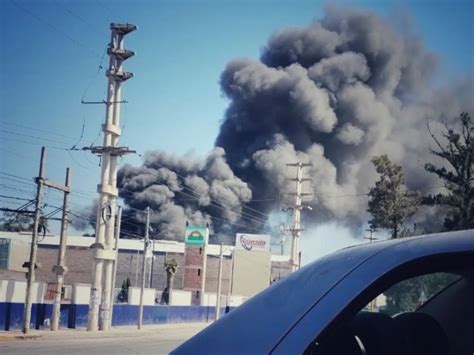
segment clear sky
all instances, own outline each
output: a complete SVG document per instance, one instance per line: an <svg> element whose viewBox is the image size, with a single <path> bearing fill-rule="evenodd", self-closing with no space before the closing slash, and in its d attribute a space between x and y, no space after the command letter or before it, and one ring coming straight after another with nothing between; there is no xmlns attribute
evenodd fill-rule
<svg viewBox="0 0 474 355"><path fill-rule="evenodd" d="M81 105L81 99L95 101L105 99L106 80L104 71L108 64L108 56L101 59L110 36L109 23L122 21L139 25L139 30L125 37L126 47L137 52L137 56L125 62L125 68L136 75L124 85L123 96L129 103L123 106L122 115L123 135L120 142L141 153L154 148L177 154L193 151L203 156L213 145L227 102L220 92L219 76L228 61L237 57L258 58L262 47L274 30L291 26L303 26L322 16L325 3L320 1L288 0L216 1L178 0L159 1L145 0L34 0L0 0L0 38L1 44L0 81L0 154L1 172L29 179L37 174L40 145L48 145L47 176L57 181L63 181L65 166L73 169L73 188L81 192L72 197L73 209L86 205L91 198L83 194L94 194L99 174L98 159L86 152L59 150L52 147L67 148L101 144L102 136L98 137L105 110L104 105ZM439 57L440 68L438 82L446 82L462 76L473 69L474 15L473 0L445 0L389 1L373 0L369 1L336 1L335 4L368 8L389 18L405 30L417 33ZM33 198L34 186L28 181L4 174L0 178L0 194L24 198ZM46 195L49 205L60 205L60 195L52 190ZM1 198L0 205L20 206L24 201ZM128 156L122 162L140 163L139 156Z"/></svg>

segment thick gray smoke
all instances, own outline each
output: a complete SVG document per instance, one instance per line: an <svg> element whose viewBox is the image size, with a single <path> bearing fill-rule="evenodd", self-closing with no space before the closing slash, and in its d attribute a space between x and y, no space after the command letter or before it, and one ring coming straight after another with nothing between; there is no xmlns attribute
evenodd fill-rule
<svg viewBox="0 0 474 355"><path fill-rule="evenodd" d="M348 223L366 220L367 198L355 196L367 192L375 179L375 173L370 161L373 155L387 154L403 166L410 186L421 189L434 185L433 178L424 172L423 163L432 159L429 150L432 142L426 131L426 118L457 117L461 111L472 110L473 86L467 84L463 90L433 91L431 83L435 73L436 59L424 46L419 38L398 34L386 20L370 12L344 8L328 7L324 18L306 27L285 29L272 35L261 56L261 61L242 59L230 62L221 76L222 89L231 101L215 145L225 148L228 161L234 172L251 186L256 199L273 195L275 191L290 192L295 187L285 179L296 171L287 169L286 163L302 162L315 164L304 173L313 179L311 187L306 187L316 196L312 202L313 214L309 221L339 220ZM273 205L266 205L267 211L272 209Z"/></svg>
<svg viewBox="0 0 474 355"><path fill-rule="evenodd" d="M130 208L127 212L127 216L133 223L125 222L125 229L138 232L143 224L144 218L143 211L148 205L151 209L151 215L150 222L154 229L153 237L161 239L171 239L182 240L184 236L184 229L187 222L192 225L209 225L211 229L211 234L214 239L220 239L231 237L232 233L226 233L229 227L225 222L236 223L242 219L242 205L250 201L252 197L252 193L247 184L234 175L231 169L226 162L224 149L216 147L204 161L191 157L180 158L175 156L159 152L151 152L146 154L142 167L135 167L127 165L120 169L118 178L121 189L121 196ZM137 228L133 228L135 222L140 222Z"/></svg>
<svg viewBox="0 0 474 355"><path fill-rule="evenodd" d="M295 175L295 170L286 167L286 163L313 163L312 167L305 169L305 176L312 178L312 185L306 185L305 191L314 193L311 215L307 215L306 223L321 223L329 220L358 225L366 221L367 199L363 196L374 183L376 176L370 161L374 155L388 154L392 160L403 166L409 186L423 190L437 183L423 169L424 162L433 160L429 150L432 143L426 129L427 118L437 120L442 116L450 118L473 109L472 98L474 94L472 84L462 84L442 90L433 89L432 80L435 74L436 58L416 36L398 33L388 21L370 12L329 6L324 17L306 27L284 29L272 35L262 53L261 60L241 59L230 61L221 76L221 87L230 102L213 151L205 161L176 157L156 152L149 153L142 167L126 166L119 171L120 187L128 191L121 194L130 207L142 209L149 204L154 210L152 220L158 227L161 237L178 239L182 237L185 221L202 224L209 222L217 236L232 233L240 227L226 225L221 219L236 224L249 224L248 215L242 209L246 204L268 214L282 207L277 196L294 191L294 184L287 180ZM253 199L269 201L256 205L248 202ZM250 224L259 228L255 220Z"/></svg>

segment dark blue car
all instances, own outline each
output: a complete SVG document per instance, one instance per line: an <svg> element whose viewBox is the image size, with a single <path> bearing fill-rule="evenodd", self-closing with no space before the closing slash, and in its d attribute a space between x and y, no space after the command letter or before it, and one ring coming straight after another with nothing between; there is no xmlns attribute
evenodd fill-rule
<svg viewBox="0 0 474 355"><path fill-rule="evenodd" d="M363 355L474 355L474 230L469 230L386 241L347 248L322 258L314 262L273 285L226 315L174 350L172 354L274 354ZM374 305L373 300L383 293L387 302L382 305Z"/></svg>

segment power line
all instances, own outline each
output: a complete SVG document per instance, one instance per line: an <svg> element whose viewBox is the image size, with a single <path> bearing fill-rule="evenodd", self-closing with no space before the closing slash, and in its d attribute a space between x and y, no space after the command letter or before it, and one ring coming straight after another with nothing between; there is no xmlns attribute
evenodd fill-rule
<svg viewBox="0 0 474 355"><path fill-rule="evenodd" d="M18 3L14 0L10 0L11 3L16 7L47 26L54 31L60 34L66 38L73 43L84 49L86 49L92 54L93 52L94 56L98 55L96 51L76 40L72 37L51 23L47 21L41 17L35 14L28 9L24 7Z"/></svg>
<svg viewBox="0 0 474 355"><path fill-rule="evenodd" d="M105 48L100 59L100 61L96 72L94 76L89 83L86 88L82 96L81 101L82 102L84 102L85 97L90 88L97 78L101 70L102 68L103 70L103 62L107 49Z"/></svg>
<svg viewBox="0 0 474 355"><path fill-rule="evenodd" d="M4 195L0 195L0 197L10 199L25 201L31 201L35 199L20 198L18 197Z"/></svg>
<svg viewBox="0 0 474 355"><path fill-rule="evenodd" d="M113 13L113 11L107 6L100 1L98 0L95 1L97 5L107 12L110 16L114 17L118 17L119 20L123 23L127 23L127 21L123 21L123 18L119 17Z"/></svg>
<svg viewBox="0 0 474 355"><path fill-rule="evenodd" d="M30 187L34 186L34 184L33 182L29 183L24 181L19 181L12 178L7 177L3 176L0 176L0 180L7 180L9 182L13 182L24 185Z"/></svg>
<svg viewBox="0 0 474 355"><path fill-rule="evenodd" d="M16 156L23 159L27 159L29 160L36 161L37 159L36 157L19 154L13 151L0 147L0 151L3 151ZM90 177L91 175L89 174L85 174L79 170L74 173L78 175ZM63 169L63 166L61 166L53 161L53 162L48 163L58 168ZM65 149L61 148L60 150L61 150L67 151L71 149ZM86 168L88 172L91 169L87 168ZM32 143L25 142L24 143L30 144ZM80 152L75 150L74 152ZM40 144L36 144L34 145L38 145ZM39 146L43 146L45 145L41 145ZM28 181L31 179L27 179Z"/></svg>
<svg viewBox="0 0 474 355"><path fill-rule="evenodd" d="M0 137L1 140L7 140L15 142L20 143L38 146L42 146L55 150L61 150L65 151L70 150L69 148L54 146L47 145L39 143L30 142L12 138L8 137Z"/></svg>
<svg viewBox="0 0 474 355"><path fill-rule="evenodd" d="M55 4L59 7L60 7L64 10L71 16L82 22L88 26L86 28L93 30L92 29L94 26L93 24L86 20L81 16L69 9L64 3L60 3L58 0L54 0ZM102 34L97 31L94 30L93 29L94 33L101 36L102 38Z"/></svg>
<svg viewBox="0 0 474 355"><path fill-rule="evenodd" d="M34 127L27 126L22 124L19 124L15 122L13 122L2 120L1 122L0 120L0 124L14 126L19 128L26 129L43 133L60 137L70 139L74 139L74 137L69 136L62 134L54 132L49 131L51 130L46 130Z"/></svg>
<svg viewBox="0 0 474 355"><path fill-rule="evenodd" d="M233 208L225 205L212 199L209 199L212 205L223 210L227 210L228 209L236 211L236 207ZM247 218L253 219L257 221L265 223L267 221L259 218L261 218L262 217L258 217L249 213L243 211L243 210L239 210L241 211L237 211L243 216L248 216ZM195 195L197 195L193 197L204 197L190 188L185 186L181 186L185 189L190 191ZM263 215L264 217L269 218L269 215L263 213L255 210L257 212ZM189 196L193 196L194 195L187 194L181 191L177 191L184 194L185 194ZM245 206L242 204L241 208L243 209Z"/></svg>
<svg viewBox="0 0 474 355"><path fill-rule="evenodd" d="M197 200L198 199L194 196L193 196L190 194L180 191L176 191L176 193L184 194L184 195L193 197L193 198ZM266 221L257 219L255 217L254 221L264 224L266 223ZM132 194L133 192L123 189L119 189L120 192L126 192ZM143 211L144 210L137 209L130 206L127 207L130 209L139 211ZM215 206L216 207L224 210L226 209L218 205ZM250 220L252 219L248 217L246 217L245 216L241 218L246 218ZM232 224L232 222L225 220L221 219L231 224ZM151 199L151 197L144 196L148 199ZM207 212L205 213L208 214L206 215L213 216ZM256 228L248 226L250 228L252 228L256 230Z"/></svg>
<svg viewBox="0 0 474 355"><path fill-rule="evenodd" d="M45 138L38 137L30 135L14 132L2 129L0 129L0 132L17 136L29 138L38 140L42 141L46 141L54 143L65 144L67 145L69 143L65 142L56 140Z"/></svg>
<svg viewBox="0 0 474 355"><path fill-rule="evenodd" d="M0 182L0 186L3 186L3 188L9 189L9 190L21 192L27 194L31 194L32 192L33 191L28 191L21 189L12 187L8 185L1 183Z"/></svg>
<svg viewBox="0 0 474 355"><path fill-rule="evenodd" d="M186 179L186 178L170 168L165 166L158 163L154 163L160 167L171 171L174 173L183 180L183 184ZM259 214L266 218L269 218L269 215L249 207L242 204L242 208L246 208L249 210ZM183 188L190 191L199 197L203 197L202 195L198 193L194 190L186 186L182 185ZM211 203L215 205L219 205L224 208L227 206L212 199L210 199ZM243 211L238 211L242 214L245 214L249 216L251 216L251 218L258 218L255 216L250 214ZM228 205L227 208L235 211L235 208L233 208L229 206Z"/></svg>

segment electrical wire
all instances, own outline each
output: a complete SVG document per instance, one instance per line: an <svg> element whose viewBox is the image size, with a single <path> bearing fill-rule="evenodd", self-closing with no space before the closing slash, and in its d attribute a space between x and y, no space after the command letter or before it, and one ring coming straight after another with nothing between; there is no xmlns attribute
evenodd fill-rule
<svg viewBox="0 0 474 355"><path fill-rule="evenodd" d="M107 51L107 48L105 48L101 56L99 64L97 70L95 74L87 86L84 92L83 93L81 100L81 102L84 102L85 101L85 97L91 87L97 78L100 72L103 68L103 62L105 55Z"/></svg>
<svg viewBox="0 0 474 355"><path fill-rule="evenodd" d="M6 140L15 142L20 143L31 145L40 146L56 150L61 150L65 151L70 150L69 148L54 146L37 143L25 141L8 137L0 137L0 140Z"/></svg>
<svg viewBox="0 0 474 355"><path fill-rule="evenodd" d="M22 198L11 196L4 195L0 195L1 198L11 199L25 201L32 201L32 199Z"/></svg>
<svg viewBox="0 0 474 355"><path fill-rule="evenodd" d="M84 23L88 29L92 30L92 29L94 26L93 24L86 20L81 16L69 9L64 3L60 3L58 0L54 0L54 3L59 7L66 11L69 15L73 17L79 21ZM102 36L102 33L101 33L97 31L93 30L94 32L96 34Z"/></svg>
<svg viewBox="0 0 474 355"><path fill-rule="evenodd" d="M96 57L98 55L96 51L91 48L87 46L86 46L69 35L48 21L37 15L21 5L16 1L14 0L10 0L11 3L16 7L29 15L34 18L38 21L44 24L54 31L60 34L66 38L73 43L77 45L82 48L87 50Z"/></svg>
<svg viewBox="0 0 474 355"><path fill-rule="evenodd" d="M34 186L34 183L32 182L21 181L11 178L4 176L0 176L1 181L2 180L6 180L10 182L13 182L24 185L29 186L29 187Z"/></svg>
<svg viewBox="0 0 474 355"><path fill-rule="evenodd" d="M0 124L18 127L19 128L26 129L43 133L73 140L76 138L62 134L54 132L49 131L51 130L46 130L34 127L27 126L22 124L19 124L15 122L5 121L7 120L2 120L1 122L0 120Z"/></svg>
<svg viewBox="0 0 474 355"><path fill-rule="evenodd" d="M17 136L44 141L50 142L53 143L57 143L61 144L68 145L68 143L63 141L53 140L54 139L43 138L25 134L9 131L2 129L0 129L0 132Z"/></svg>

